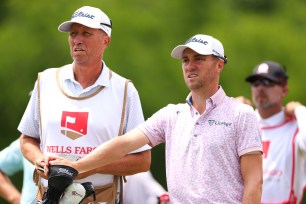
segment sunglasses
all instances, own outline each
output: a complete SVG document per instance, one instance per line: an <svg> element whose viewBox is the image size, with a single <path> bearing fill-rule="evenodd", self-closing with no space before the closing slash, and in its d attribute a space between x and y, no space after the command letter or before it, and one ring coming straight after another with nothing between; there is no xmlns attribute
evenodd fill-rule
<svg viewBox="0 0 306 204"><path fill-rule="evenodd" d="M256 79L258 80L253 80L255 81L251 82L251 85L254 87L258 87L259 85L263 85L265 87L272 87L278 83L276 83L270 80L266 79Z"/></svg>

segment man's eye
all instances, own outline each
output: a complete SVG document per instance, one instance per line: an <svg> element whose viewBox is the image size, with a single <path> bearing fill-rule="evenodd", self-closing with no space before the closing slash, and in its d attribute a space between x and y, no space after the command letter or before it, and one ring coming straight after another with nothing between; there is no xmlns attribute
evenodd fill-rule
<svg viewBox="0 0 306 204"><path fill-rule="evenodd" d="M188 59L182 59L183 64L184 63L188 62Z"/></svg>

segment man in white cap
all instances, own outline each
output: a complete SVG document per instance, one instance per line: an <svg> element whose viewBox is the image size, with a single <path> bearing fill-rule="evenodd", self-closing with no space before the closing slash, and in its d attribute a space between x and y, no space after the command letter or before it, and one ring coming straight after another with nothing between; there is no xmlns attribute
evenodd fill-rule
<svg viewBox="0 0 306 204"><path fill-rule="evenodd" d="M98 8L84 6L75 11L69 21L64 22L58 27L59 31L69 33L68 39L73 63L57 68L50 68L40 73L35 85L31 98L18 128L21 133L21 149L26 158L38 167L43 167L48 155L55 155L75 161L87 155L98 146L113 138L126 132L144 121L139 95L134 85L124 78L111 71L102 59L105 49L110 45L112 22L108 16ZM92 182L96 191L97 202L118 203L118 191L120 191L118 177L113 175L128 175L149 170L151 157L149 146L144 146L112 164L81 173L77 178L77 183ZM43 172L37 171L40 177L38 181L39 189L39 200L47 187L47 176ZM92 200L85 200L86 204Z"/></svg>
<svg viewBox="0 0 306 204"><path fill-rule="evenodd" d="M165 143L166 153L166 163L167 185L171 203L197 204L224 203L222 204L260 203L262 183L262 147L260 133L254 110L250 106L241 103L237 100L227 96L219 83L219 78L225 63L227 62L222 44L216 39L207 35L194 35L185 44L175 47L171 54L173 58L182 60L183 75L187 86L191 91L184 104L169 105L157 112L142 124L122 137L118 137L98 147L90 154L76 162L59 159L50 162L50 164L63 164L72 166L81 172L90 170L109 163L124 156L129 152L142 146L148 144L153 147L161 143ZM49 160L57 159L50 156Z"/></svg>

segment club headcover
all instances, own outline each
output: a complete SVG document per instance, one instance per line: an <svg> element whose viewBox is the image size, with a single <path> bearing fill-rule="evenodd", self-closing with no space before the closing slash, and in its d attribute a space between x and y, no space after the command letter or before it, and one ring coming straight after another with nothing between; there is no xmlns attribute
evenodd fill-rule
<svg viewBox="0 0 306 204"><path fill-rule="evenodd" d="M77 204L81 203L83 199L84 199L86 195L86 191L83 185L79 183L72 183L66 188L62 197L60 200L60 204Z"/></svg>
<svg viewBox="0 0 306 204"><path fill-rule="evenodd" d="M48 186L47 190L44 194L42 202L42 204L58 204L61 197L66 187L70 185L76 177L78 175L78 171L73 168L69 166L61 165L51 165L49 169Z"/></svg>
<svg viewBox="0 0 306 204"><path fill-rule="evenodd" d="M94 199L94 201L96 200L94 188L91 182L86 182L84 183L73 183L68 186L65 190L63 195L60 200L60 204L77 204L82 203L83 200L91 195L93 195Z"/></svg>

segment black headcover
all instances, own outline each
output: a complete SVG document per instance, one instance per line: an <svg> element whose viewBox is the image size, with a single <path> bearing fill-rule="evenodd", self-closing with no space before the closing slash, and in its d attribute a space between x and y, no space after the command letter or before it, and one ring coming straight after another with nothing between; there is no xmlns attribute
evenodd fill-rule
<svg viewBox="0 0 306 204"><path fill-rule="evenodd" d="M66 187L71 184L78 174L78 171L73 168L69 166L61 165L51 165L49 169L50 171L48 179L48 186L47 190L44 194L43 199L41 203L44 204L58 204L61 196L63 193Z"/></svg>

